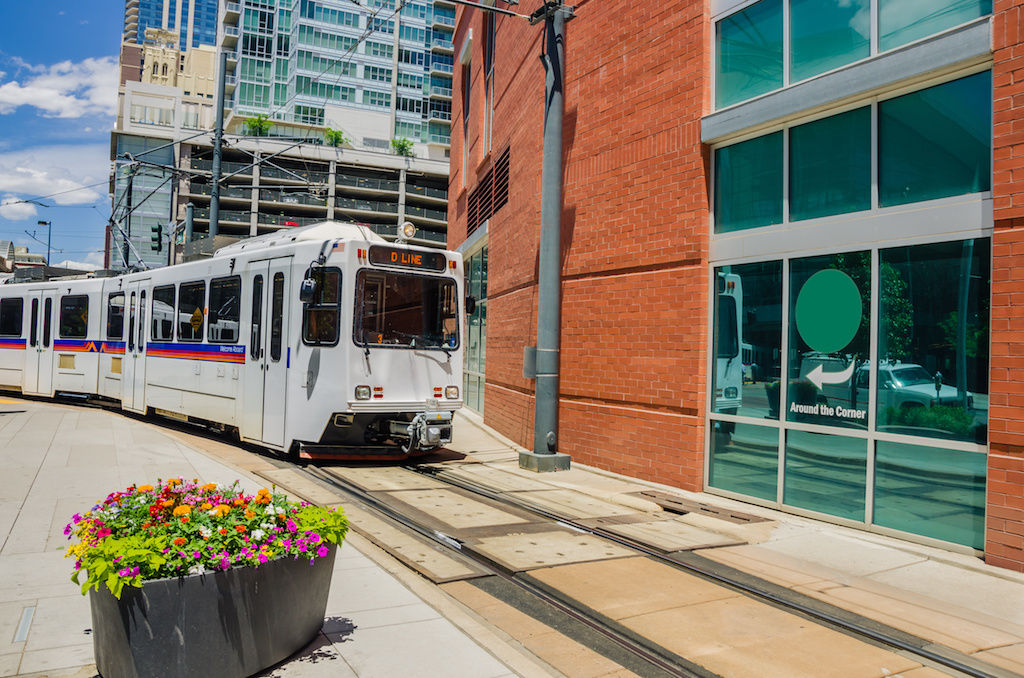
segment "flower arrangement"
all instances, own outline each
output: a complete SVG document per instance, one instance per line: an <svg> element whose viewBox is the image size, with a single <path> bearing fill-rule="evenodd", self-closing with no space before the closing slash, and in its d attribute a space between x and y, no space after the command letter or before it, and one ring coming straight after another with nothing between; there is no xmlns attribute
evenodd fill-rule
<svg viewBox="0 0 1024 678"><path fill-rule="evenodd" d="M66 556L76 558L72 581L81 585L82 595L105 584L118 599L125 584L141 588L143 581L226 570L238 566L257 566L282 557L307 558L311 562L330 553L329 545L341 543L349 527L343 511L287 501L284 494L261 488L254 496L240 492L237 481L228 487L173 478L156 485L131 485L124 491L113 492L87 512L75 515L64 531L69 540L78 539L67 549ZM84 570L85 582L79 582Z"/></svg>

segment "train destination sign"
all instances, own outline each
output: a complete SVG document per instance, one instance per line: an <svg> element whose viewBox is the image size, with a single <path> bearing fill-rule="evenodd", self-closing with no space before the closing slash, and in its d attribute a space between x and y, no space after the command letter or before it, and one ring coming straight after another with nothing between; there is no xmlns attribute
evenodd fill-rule
<svg viewBox="0 0 1024 678"><path fill-rule="evenodd" d="M368 255L369 261L374 264L380 264L399 267L435 271L444 271L447 264L445 254L438 252L429 252L413 251L395 247L377 246L370 246Z"/></svg>

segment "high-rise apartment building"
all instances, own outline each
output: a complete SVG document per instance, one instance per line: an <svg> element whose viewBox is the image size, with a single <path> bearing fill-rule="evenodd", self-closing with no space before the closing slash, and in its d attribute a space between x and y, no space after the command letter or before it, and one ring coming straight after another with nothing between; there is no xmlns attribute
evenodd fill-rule
<svg viewBox="0 0 1024 678"><path fill-rule="evenodd" d="M178 37L179 49L183 52L201 45L216 45L218 0L126 0L123 42L131 44L143 44L147 27L173 31Z"/></svg>
<svg viewBox="0 0 1024 678"><path fill-rule="evenodd" d="M453 55L452 33L455 21L454 4L444 0L368 0L364 5L347 0L300 0L280 2L269 0L247 0L222 4L219 43L228 57L228 130L240 130L245 119L262 113L275 122L273 135L322 137L324 127L343 131L352 147L387 150L394 138L405 138L414 142L417 156L447 159L450 137Z"/></svg>

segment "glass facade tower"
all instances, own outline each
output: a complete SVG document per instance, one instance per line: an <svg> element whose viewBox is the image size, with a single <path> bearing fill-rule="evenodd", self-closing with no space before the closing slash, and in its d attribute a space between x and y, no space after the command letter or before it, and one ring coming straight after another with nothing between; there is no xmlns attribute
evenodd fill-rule
<svg viewBox="0 0 1024 678"><path fill-rule="evenodd" d="M179 49L183 51L202 45L216 46L217 28L218 0L126 0L125 42L143 44L146 28L165 28L179 34Z"/></svg>

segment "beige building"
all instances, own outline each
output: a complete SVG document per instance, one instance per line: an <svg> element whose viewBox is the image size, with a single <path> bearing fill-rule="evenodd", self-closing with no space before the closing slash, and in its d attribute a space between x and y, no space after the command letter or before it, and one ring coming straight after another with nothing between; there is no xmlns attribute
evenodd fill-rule
<svg viewBox="0 0 1024 678"><path fill-rule="evenodd" d="M173 32L156 28L146 28L145 41L142 48L141 81L145 83L168 86L181 90L186 97L193 96L211 99L216 95L216 49L211 46L201 46L190 49L183 53L178 48L178 35Z"/></svg>

